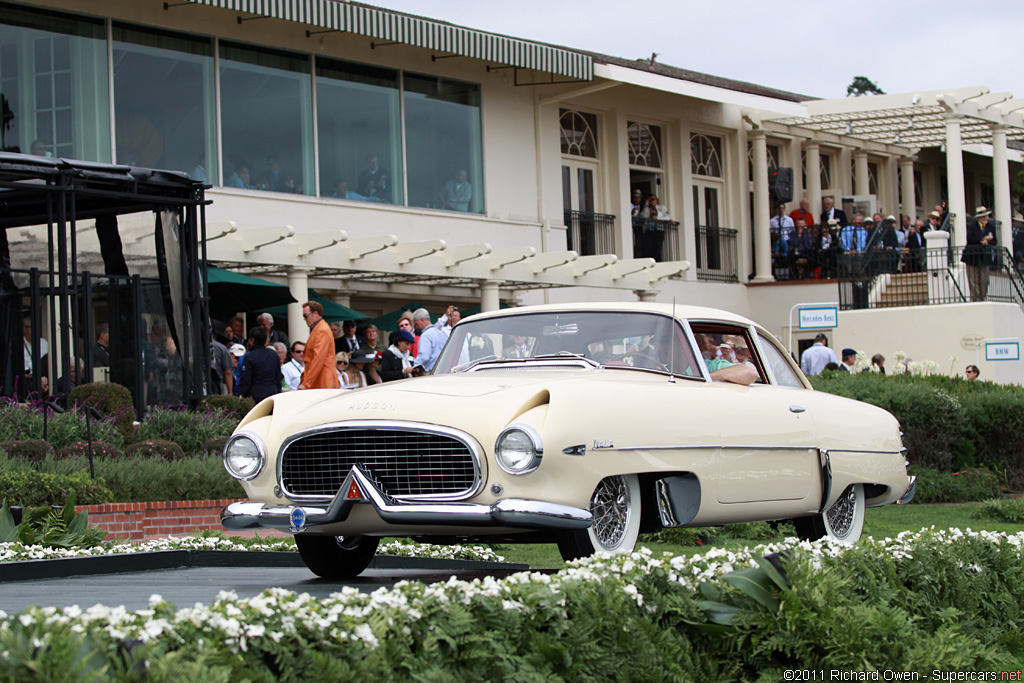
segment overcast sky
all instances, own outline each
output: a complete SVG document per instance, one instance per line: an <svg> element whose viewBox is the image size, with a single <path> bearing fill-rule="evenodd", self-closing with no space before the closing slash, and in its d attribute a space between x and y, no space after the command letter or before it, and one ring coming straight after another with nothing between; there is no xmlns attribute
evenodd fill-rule
<svg viewBox="0 0 1024 683"><path fill-rule="evenodd" d="M934 0L924 3L895 0L859 0L855 2L796 0L786 3L758 0L648 0L640 3L607 0L363 0L371 4L491 32L633 59L657 54L660 63L823 98L843 97L854 75L867 76L889 94L987 85L993 93L1007 91L1024 98L1024 47L1024 4L1019 0Z"/></svg>

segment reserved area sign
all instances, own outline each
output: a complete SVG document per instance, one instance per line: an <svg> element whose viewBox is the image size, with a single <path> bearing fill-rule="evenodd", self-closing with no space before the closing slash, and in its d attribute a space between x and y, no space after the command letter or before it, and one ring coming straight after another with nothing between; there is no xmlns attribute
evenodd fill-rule
<svg viewBox="0 0 1024 683"><path fill-rule="evenodd" d="M1015 361L1020 360L1019 342L1013 341L1006 341L1002 342L985 342L985 361Z"/></svg>
<svg viewBox="0 0 1024 683"><path fill-rule="evenodd" d="M838 307L834 306L828 306L824 307L804 308L798 309L798 329L832 329L838 326Z"/></svg>

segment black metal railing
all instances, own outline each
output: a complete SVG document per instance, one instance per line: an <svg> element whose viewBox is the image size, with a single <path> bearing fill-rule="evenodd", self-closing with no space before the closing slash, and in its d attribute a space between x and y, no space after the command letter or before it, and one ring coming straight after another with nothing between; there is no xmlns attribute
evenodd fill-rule
<svg viewBox="0 0 1024 683"><path fill-rule="evenodd" d="M772 273L776 281L832 279L836 277L841 255L838 235L832 235L825 246L812 226L806 230L811 242L801 245L795 234L795 230L790 230L785 249L779 242L780 229L770 228L772 264Z"/></svg>
<svg viewBox="0 0 1024 683"><path fill-rule="evenodd" d="M614 215L568 210L564 214L564 220L568 233L568 248L575 251L581 255L589 255L615 253L614 240Z"/></svg>
<svg viewBox="0 0 1024 683"><path fill-rule="evenodd" d="M986 284L980 290L977 283L972 291L967 267L961 262L964 247L946 247L840 255L839 302L843 310L990 301L1016 304L1024 308L1024 280L1014 264L1010 251L1004 247L996 247L986 253L981 278Z"/></svg>
<svg viewBox="0 0 1024 683"><path fill-rule="evenodd" d="M696 257L697 279L703 281L730 282L738 282L738 230L728 228L712 226L696 226Z"/></svg>
<svg viewBox="0 0 1024 683"><path fill-rule="evenodd" d="M656 220L637 216L632 218L633 236L633 254L635 258L652 258L658 262L679 260L678 227L680 223L670 220Z"/></svg>

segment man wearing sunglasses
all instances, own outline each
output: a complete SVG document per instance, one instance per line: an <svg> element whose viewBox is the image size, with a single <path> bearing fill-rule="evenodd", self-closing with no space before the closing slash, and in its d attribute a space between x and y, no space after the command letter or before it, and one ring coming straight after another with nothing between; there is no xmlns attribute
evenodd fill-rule
<svg viewBox="0 0 1024 683"><path fill-rule="evenodd" d="M309 301L303 304L303 317L310 330L303 356L305 366L297 389L336 389L340 387L335 365L334 337L328 324L323 318L323 307L319 302Z"/></svg>

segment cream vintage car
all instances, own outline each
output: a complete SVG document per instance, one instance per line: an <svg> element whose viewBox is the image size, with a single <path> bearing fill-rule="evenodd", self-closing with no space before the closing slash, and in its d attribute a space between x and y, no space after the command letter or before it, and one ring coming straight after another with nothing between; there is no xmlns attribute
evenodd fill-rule
<svg viewBox="0 0 1024 683"><path fill-rule="evenodd" d="M813 390L781 345L764 329L741 317L715 309L650 303L527 306L468 317L455 327L431 375L351 391L315 390L278 394L260 403L243 419L224 449L227 472L242 482L250 500L227 505L221 517L228 529L274 528L293 532L303 560L315 574L331 578L357 575L369 564L382 537L408 537L427 542L556 542L566 560L599 552L631 552L641 531L792 518L801 537L858 540L866 507L909 501L914 492L896 419L880 408ZM732 365L718 356L723 353L742 362Z"/></svg>

